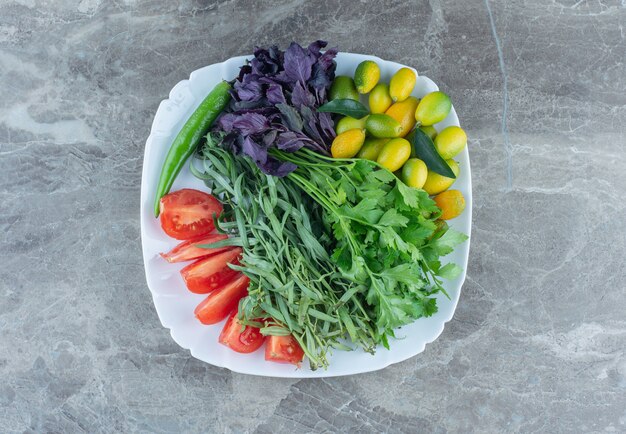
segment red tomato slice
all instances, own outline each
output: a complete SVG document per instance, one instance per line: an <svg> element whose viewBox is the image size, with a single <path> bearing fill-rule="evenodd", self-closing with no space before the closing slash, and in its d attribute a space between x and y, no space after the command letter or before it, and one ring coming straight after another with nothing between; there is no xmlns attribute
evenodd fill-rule
<svg viewBox="0 0 626 434"><path fill-rule="evenodd" d="M214 229L213 216L215 214L219 215L222 211L222 205L216 198L209 194L197 190L189 189L183 189L168 194L160 199L160 220L161 226L165 233L171 237L181 240L186 240L209 234Z"/></svg>
<svg viewBox="0 0 626 434"><path fill-rule="evenodd" d="M268 336L268 339L265 351L265 360L274 362L294 364L299 367L304 357L304 352L299 344L293 336L289 335L290 336Z"/></svg>
<svg viewBox="0 0 626 434"><path fill-rule="evenodd" d="M213 292L203 301L196 307L194 313L200 322L207 325L218 323L227 317L229 313L236 309L241 298L247 295L248 292L249 278L242 274L235 279L227 284L223 287Z"/></svg>
<svg viewBox="0 0 626 434"><path fill-rule="evenodd" d="M238 311L236 310L231 313L219 337L219 342L224 345L239 353L250 353L256 351L263 344L265 337L261 334L260 329L246 325L242 333L242 326L237 319Z"/></svg>
<svg viewBox="0 0 626 434"><path fill-rule="evenodd" d="M242 252L242 248L231 248L230 250L202 259L200 259L184 267L180 272L189 290L194 293L205 294L223 286L237 275L238 271L231 269L228 264L239 264L239 257Z"/></svg>
<svg viewBox="0 0 626 434"><path fill-rule="evenodd" d="M228 246L219 248L207 249L196 247L198 245L208 244L227 239L229 237L224 234L212 234L204 237L200 237L180 243L169 252L159 254L166 260L171 263L188 261L212 255L232 248Z"/></svg>

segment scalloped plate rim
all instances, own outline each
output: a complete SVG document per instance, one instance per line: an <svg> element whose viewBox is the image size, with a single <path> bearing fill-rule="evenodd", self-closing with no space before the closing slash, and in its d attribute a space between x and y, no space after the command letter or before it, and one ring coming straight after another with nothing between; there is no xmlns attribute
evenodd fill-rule
<svg viewBox="0 0 626 434"><path fill-rule="evenodd" d="M170 331L170 336L182 348L190 352L193 357L215 366L226 368L234 372L251 375L281 378L314 378L343 376L376 371L406 360L423 352L426 346L436 340L442 333L447 323L453 318L467 273L467 267L471 239L472 199L471 169L467 148L458 157L464 158L463 170L466 194L466 208L463 221L468 221L467 230L468 240L456 248L455 253L462 251L464 264L462 274L455 279L456 295L449 300L452 304L449 313L446 317L439 317L441 321L429 336L422 339L414 352L391 357L394 352L393 341L390 350L379 349L379 351L387 351L388 356L380 363L371 363L343 372L333 372L332 360L328 370L311 371L305 363L300 370L287 365L280 371L264 372L262 368L252 370L239 367L236 363L227 363L234 358L228 356L228 360L208 361L202 358L192 347L180 342L175 335L175 326L168 325L163 312L156 308L157 314L162 325ZM163 111L175 98L176 90L189 89L195 77L212 68L218 68L223 71L230 64L236 62L240 65L252 55L233 56L223 62L208 65L192 71L188 79L182 80L174 85L167 98L160 102L151 126L151 131L146 141L142 172L140 217L141 223L142 253L146 278L155 309L160 298L175 298L174 296L156 294L150 283L150 261L154 255L147 249L148 240L147 228L144 222L144 214L152 215L152 207L147 205L152 202L148 194L148 169L156 164L151 161L154 152L164 156L165 150L156 150L154 142L157 138L167 136L158 129L160 116L164 116ZM396 62L383 60L377 56L342 52L337 57L338 69L342 58L352 58L352 61L367 59L375 60L387 68L391 67L397 69L406 66ZM450 115L442 123L459 125L459 119L453 106ZM181 124L191 111L192 102L175 124ZM438 88L429 78L418 74L419 79L426 80ZM180 128L172 128L169 135L176 134ZM167 243L175 242L162 235ZM234 353L235 358L248 356ZM430 319L441 316L436 312ZM220 345L216 341L212 345Z"/></svg>

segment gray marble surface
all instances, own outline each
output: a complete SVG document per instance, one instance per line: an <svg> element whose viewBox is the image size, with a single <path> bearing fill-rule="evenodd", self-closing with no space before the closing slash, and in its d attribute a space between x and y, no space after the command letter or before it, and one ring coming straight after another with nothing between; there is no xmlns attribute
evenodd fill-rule
<svg viewBox="0 0 626 434"><path fill-rule="evenodd" d="M626 137L626 4L616 0L489 0L269 1L1 0L0 9L0 432L438 432L626 432ZM143 274L138 213L143 148L156 107L173 85L198 67L249 52L254 44L308 42L321 37L344 50L372 54L411 65L438 82L451 96L470 137L475 206L469 272L455 317L438 340L417 357L375 373L323 380L283 380L244 376L201 363L179 348L158 321Z"/></svg>

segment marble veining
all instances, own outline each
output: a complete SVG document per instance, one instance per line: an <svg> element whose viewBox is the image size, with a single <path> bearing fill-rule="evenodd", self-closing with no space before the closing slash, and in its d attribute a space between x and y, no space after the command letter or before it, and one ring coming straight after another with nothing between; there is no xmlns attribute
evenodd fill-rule
<svg viewBox="0 0 626 434"><path fill-rule="evenodd" d="M0 204L0 432L259 432L438 432L626 432L626 270L623 263L626 250L626 73L626 4L617 0L468 0L294 1L280 0L80 1L0 0ZM414 66L450 94L468 135L474 186L474 219L468 276L455 317L422 354L376 373L320 380L270 379L240 375L201 363L177 346L158 320L143 276L138 215L143 148L156 108L172 86L199 67L249 52L255 44L306 42L322 37L345 51L367 53Z"/></svg>

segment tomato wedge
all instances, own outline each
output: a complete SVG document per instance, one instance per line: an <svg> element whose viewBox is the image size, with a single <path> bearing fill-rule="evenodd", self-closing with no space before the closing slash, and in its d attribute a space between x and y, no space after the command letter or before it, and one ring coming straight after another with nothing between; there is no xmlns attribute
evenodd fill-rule
<svg viewBox="0 0 626 434"><path fill-rule="evenodd" d="M293 336L289 335L290 336L268 336L265 352L265 360L273 362L295 364L299 367L304 357L304 352L299 344Z"/></svg>
<svg viewBox="0 0 626 434"><path fill-rule="evenodd" d="M242 248L231 248L231 249L197 261L184 267L180 272L189 290L194 293L205 294L223 286L237 275L238 271L231 269L228 264L239 264L239 257L242 252Z"/></svg>
<svg viewBox="0 0 626 434"><path fill-rule="evenodd" d="M183 189L167 194L160 199L160 220L161 226L165 233L171 237L181 240L186 240L201 236L206 235L212 232L214 228L213 215L219 215L222 211L222 205L216 198L209 194L193 189Z"/></svg>
<svg viewBox="0 0 626 434"><path fill-rule="evenodd" d="M161 253L160 255L169 262L172 263L188 261L212 255L232 248L228 246L225 247L208 249L197 247L197 245L209 244L224 240L228 238L228 236L224 234L212 234L207 236L194 238L194 239L185 241L179 244L167 253Z"/></svg>
<svg viewBox="0 0 626 434"><path fill-rule="evenodd" d="M247 295L247 291L249 283L249 277L241 274L223 287L213 292L203 301L196 307L194 313L200 322L207 325L218 323L228 316L229 313L236 309L241 298Z"/></svg>
<svg viewBox="0 0 626 434"><path fill-rule="evenodd" d="M265 338L261 333L259 328L249 326L245 326L242 332L242 326L237 319L238 311L236 310L231 313L219 337L219 342L224 345L239 353L250 353L256 351L263 343Z"/></svg>

